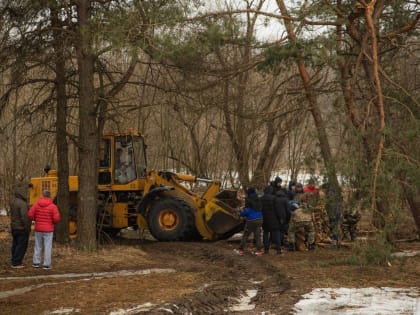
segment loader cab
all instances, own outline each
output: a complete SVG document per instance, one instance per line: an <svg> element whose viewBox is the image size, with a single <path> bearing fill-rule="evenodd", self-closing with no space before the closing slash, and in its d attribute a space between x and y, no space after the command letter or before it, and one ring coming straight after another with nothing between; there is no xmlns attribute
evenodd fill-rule
<svg viewBox="0 0 420 315"><path fill-rule="evenodd" d="M104 138L105 142L108 142L113 151L112 162L113 160L112 175L114 184L123 185L127 184L137 179L145 177L146 173L146 164L145 147L143 137L135 135L123 135L119 136L115 136L111 138ZM105 143L105 149L107 146Z"/></svg>

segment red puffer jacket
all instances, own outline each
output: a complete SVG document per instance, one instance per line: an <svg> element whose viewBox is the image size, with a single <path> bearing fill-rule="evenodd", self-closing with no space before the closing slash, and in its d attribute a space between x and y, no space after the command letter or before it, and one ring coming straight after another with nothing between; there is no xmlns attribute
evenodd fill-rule
<svg viewBox="0 0 420 315"><path fill-rule="evenodd" d="M60 214L57 207L53 202L51 198L46 197L42 197L32 206L28 213L29 218L35 221L35 232L54 232L54 224L58 223L60 219Z"/></svg>

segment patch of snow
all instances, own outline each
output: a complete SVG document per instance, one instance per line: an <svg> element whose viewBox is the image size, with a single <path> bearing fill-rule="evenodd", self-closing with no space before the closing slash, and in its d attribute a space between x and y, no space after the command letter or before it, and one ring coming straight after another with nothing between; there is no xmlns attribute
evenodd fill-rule
<svg viewBox="0 0 420 315"><path fill-rule="evenodd" d="M103 272L81 273L52 274L48 275L33 276L13 277L0 277L0 281L3 280L12 280L33 279L59 278L79 278L86 277L99 278L103 278L121 276L147 275L153 273L171 273L176 271L170 268L166 269L152 268L153 269L137 270L123 270L112 272Z"/></svg>
<svg viewBox="0 0 420 315"><path fill-rule="evenodd" d="M168 308L160 307L162 308L158 308L158 310L166 312L172 314L174 314L173 310L172 310Z"/></svg>
<svg viewBox="0 0 420 315"><path fill-rule="evenodd" d="M404 251L392 253L391 256L394 257L411 257L420 255L420 250L404 250Z"/></svg>
<svg viewBox="0 0 420 315"><path fill-rule="evenodd" d="M199 288L198 289L197 291L199 292L203 292L208 286L209 288L209 284L206 283Z"/></svg>
<svg viewBox="0 0 420 315"><path fill-rule="evenodd" d="M110 312L109 315L125 315L136 314L140 312L146 312L150 311L154 304L150 303L144 303L146 304L139 305L135 307L127 309L119 309L115 311Z"/></svg>
<svg viewBox="0 0 420 315"><path fill-rule="evenodd" d="M238 303L229 308L229 310L234 312L245 311L253 310L255 308L255 304L251 304L251 299L257 295L257 290L246 290L246 295L242 295L239 299L236 299Z"/></svg>
<svg viewBox="0 0 420 315"><path fill-rule="evenodd" d="M402 314L420 315L420 292L419 288L399 288L381 287L377 288L371 287L366 288L318 288L307 294L303 295L303 299L296 303L294 309L294 314L299 315L333 315L337 314L368 315L391 315Z"/></svg>
<svg viewBox="0 0 420 315"><path fill-rule="evenodd" d="M76 313L80 313L80 309L76 309L71 307L61 307L60 309L46 313L49 314L67 314Z"/></svg>
<svg viewBox="0 0 420 315"><path fill-rule="evenodd" d="M234 235L230 237L230 240L241 240L243 235L243 233L241 232L237 233L234 234Z"/></svg>

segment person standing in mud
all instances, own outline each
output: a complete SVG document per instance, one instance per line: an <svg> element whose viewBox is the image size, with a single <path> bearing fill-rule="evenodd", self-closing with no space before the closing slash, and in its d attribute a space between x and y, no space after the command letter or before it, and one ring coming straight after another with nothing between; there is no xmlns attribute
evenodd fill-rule
<svg viewBox="0 0 420 315"><path fill-rule="evenodd" d="M288 234L289 250L294 251L298 249L296 242L296 235L298 231L303 230L304 241L306 241L308 250L315 250L315 228L313 223L312 210L308 202L310 196L308 193L304 193L301 198L299 203L292 203L291 208L292 213L288 230Z"/></svg>
<svg viewBox="0 0 420 315"><path fill-rule="evenodd" d="M277 235L276 230L278 230L277 226L277 219L275 215L275 196L271 192L269 187L265 187L264 194L260 198L262 205L262 211L263 221L262 225L263 231L263 240L264 254L268 254L271 243L273 241L276 245L276 249L281 252L281 245Z"/></svg>
<svg viewBox="0 0 420 315"><path fill-rule="evenodd" d="M245 209L240 212L240 217L246 217L246 221L242 238L239 248L236 252L240 255L244 255L244 250L247 244L249 235L252 233L254 237L256 248L255 254L260 257L263 253L261 250L262 246L261 245L262 212L262 205L260 200L254 187L249 187L247 190L247 195L245 201Z"/></svg>
<svg viewBox="0 0 420 315"><path fill-rule="evenodd" d="M290 182L289 180L288 188L286 192L286 194L289 200L293 200L295 198L296 192L296 182L291 180Z"/></svg>
<svg viewBox="0 0 420 315"><path fill-rule="evenodd" d="M28 185L22 183L18 183L15 188L14 198L10 204L11 224L12 241L11 256L12 268L24 268L23 260L27 250L28 242L31 229L31 221L28 216L28 212L29 206L27 202L28 190Z"/></svg>
<svg viewBox="0 0 420 315"><path fill-rule="evenodd" d="M270 243L273 242L276 247L277 254L281 254L282 252L281 246L284 233L286 232L288 221L290 217L288 209L288 203L287 198L285 194L282 190L277 191L275 196L269 193L267 187L264 194L261 198L262 205L263 223L263 236L264 254L269 254Z"/></svg>
<svg viewBox="0 0 420 315"><path fill-rule="evenodd" d="M40 268L42 248L44 251L43 269L47 270L51 269L51 260L54 225L60 221L60 214L57 207L51 198L51 194L48 190L44 190L42 196L31 208L28 214L29 218L35 221L35 243L33 259L33 268Z"/></svg>
<svg viewBox="0 0 420 315"><path fill-rule="evenodd" d="M281 190L276 193L275 203L275 207L276 215L278 218L280 226L280 243L283 244L285 236L288 236L288 229L291 217L291 213L289 205L289 201L287 196L285 192Z"/></svg>
<svg viewBox="0 0 420 315"><path fill-rule="evenodd" d="M270 184L267 188L268 188L267 192L273 195L275 195L277 191L282 190L283 190L282 183L282 179L278 176L276 176L274 180Z"/></svg>

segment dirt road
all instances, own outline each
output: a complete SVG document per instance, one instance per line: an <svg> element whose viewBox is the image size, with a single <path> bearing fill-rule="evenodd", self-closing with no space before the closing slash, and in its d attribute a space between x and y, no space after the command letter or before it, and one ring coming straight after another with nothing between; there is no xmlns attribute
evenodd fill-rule
<svg viewBox="0 0 420 315"><path fill-rule="evenodd" d="M249 254L239 256L232 250L238 247L239 240L220 241L213 243L164 243L134 240L116 240L114 244L106 246L94 254L80 253L72 247L54 244L53 270L34 269L30 266L33 246L32 239L25 261L26 268L16 270L10 268L10 237L0 239L1 268L0 275L0 314L191 314L268 314L290 314L301 295L319 287L397 286L402 287L417 286L420 278L420 256L396 258L386 266L364 266L348 263L352 250L347 247L336 249L319 248L310 252L286 252L280 256L273 253L260 257ZM401 249L420 249L420 244L416 242L400 244Z"/></svg>

